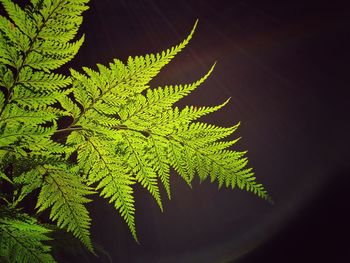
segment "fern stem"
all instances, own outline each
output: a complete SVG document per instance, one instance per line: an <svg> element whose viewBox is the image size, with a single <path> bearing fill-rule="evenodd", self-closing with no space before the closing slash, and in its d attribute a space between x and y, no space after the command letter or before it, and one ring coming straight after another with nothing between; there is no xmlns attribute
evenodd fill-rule
<svg viewBox="0 0 350 263"><path fill-rule="evenodd" d="M55 133L65 132L70 131L76 131L83 130L83 128L81 127L66 127L68 128L59 129L54 132Z"/></svg>

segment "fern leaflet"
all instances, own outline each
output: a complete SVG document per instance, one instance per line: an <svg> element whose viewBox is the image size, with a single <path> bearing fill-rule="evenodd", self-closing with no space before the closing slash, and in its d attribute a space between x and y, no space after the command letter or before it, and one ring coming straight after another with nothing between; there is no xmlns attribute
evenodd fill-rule
<svg viewBox="0 0 350 263"><path fill-rule="evenodd" d="M0 259L2 262L15 263L51 263L56 262L50 254L51 247L45 243L51 239L47 236L50 232L47 228L37 223L35 219L23 216L19 219L13 218L0 218Z"/></svg>
<svg viewBox="0 0 350 263"><path fill-rule="evenodd" d="M91 220L87 210L84 205L86 203L91 201L84 196L92 193L91 189L85 186L81 181L78 175L74 173L73 169L62 165L58 166L44 165L42 169L45 169L44 180L38 199L37 206L39 212L51 207L50 219L57 222L58 227L65 228L75 236L82 241L82 242L90 251L94 251L92 245L90 238L89 229Z"/></svg>

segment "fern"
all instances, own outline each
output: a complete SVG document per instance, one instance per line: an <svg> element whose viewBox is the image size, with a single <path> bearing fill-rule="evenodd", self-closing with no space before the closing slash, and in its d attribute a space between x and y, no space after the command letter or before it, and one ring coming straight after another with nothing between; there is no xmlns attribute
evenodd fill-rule
<svg viewBox="0 0 350 263"><path fill-rule="evenodd" d="M173 105L197 88L208 78L215 68L215 63L201 79L188 84L151 88L149 82L188 44L194 33L197 21L186 39L177 45L159 53L127 58L126 62L115 59L107 66L97 64L97 71L84 67L80 70L70 68L70 75L59 74L54 71L72 59L84 41L84 35L76 40L76 35L82 20L82 14L87 8L87 0L31 0L30 4L23 8L9 0L0 0L9 17L0 16L0 188L5 189L9 184L14 191L0 191L0 237L2 241L0 247L0 259L9 262L54 262L47 244L49 230L38 222L43 210L49 210L49 219L60 228L72 233L90 252L95 252L90 236L91 219L85 204L91 201L88 196L97 193L113 204L127 224L134 239L138 242L136 226L133 186L138 183L151 194L163 212L163 206L159 183L163 185L169 200L171 196L170 172L173 168L190 187L197 174L200 181L217 181L219 187L239 188L250 191L264 199L271 200L262 184L256 182L252 169L247 166L246 152L235 151L230 148L239 140L223 140L235 132L240 123L230 127L222 127L197 121L202 117L218 110L228 103L229 99L217 106L187 106L182 109ZM16 210L29 195L37 195L36 214L31 217L24 215ZM72 121L60 130L59 124L65 116Z"/></svg>
<svg viewBox="0 0 350 263"><path fill-rule="evenodd" d="M45 263L56 262L50 254L51 247L47 245L47 241L51 240L48 236L50 230L37 223L35 219L22 214L23 215L17 215L18 218L0 218L0 234L1 238L0 247L0 258L1 262L26 263Z"/></svg>
<svg viewBox="0 0 350 263"><path fill-rule="evenodd" d="M45 165L41 168L45 170L43 184L38 199L37 207L39 212L51 207L50 219L57 222L58 227L62 228L66 227L67 231L71 231L76 237L80 239L85 246L91 251L93 251L92 243L89 236L90 218L87 210L83 204L91 201L84 196L92 193L92 191L82 183L80 178L73 170L73 168L69 168L63 165L57 166Z"/></svg>
<svg viewBox="0 0 350 263"><path fill-rule="evenodd" d="M71 83L68 77L49 72L64 64L73 58L83 41L83 37L74 42L70 42L75 35L82 20L81 14L86 8L84 0L74 1L63 0L57 1L32 1L31 9L23 9L16 4L9 0L1 0L1 1L11 20L0 16L0 36L1 42L0 63L0 69L3 76L2 85L5 89L5 94L2 94L0 108L2 128L4 136L0 138L0 147L12 145L23 138L35 140L35 136L46 134L48 139L57 128L55 124L60 115L59 111L48 108L58 101L65 87ZM20 128L23 124L23 110L27 115L35 115L37 120L33 122L25 122L26 128ZM38 124L52 125L51 134L48 129L38 129ZM52 111L51 114L37 114L37 110ZM11 121L3 122L7 115L11 115ZM52 141L48 141L47 149Z"/></svg>

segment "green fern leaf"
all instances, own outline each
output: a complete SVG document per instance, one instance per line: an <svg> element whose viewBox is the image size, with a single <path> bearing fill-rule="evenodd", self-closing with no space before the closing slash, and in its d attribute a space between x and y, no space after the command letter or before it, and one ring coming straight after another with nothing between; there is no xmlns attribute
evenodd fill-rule
<svg viewBox="0 0 350 263"><path fill-rule="evenodd" d="M114 205L126 222L135 240L137 240L136 230L134 216L135 212L134 203L133 190L131 186L135 183L135 179L130 174L129 168L125 162L123 162L121 158L117 156L118 146L112 141L105 141L100 139L102 138L92 137L86 138L83 134L79 134L79 132L74 132L74 137L78 139L81 143L78 147L78 163L81 168L88 177L89 185L98 182L96 189L101 190L100 195L106 198L109 198L109 202L114 204ZM68 139L73 140L73 138Z"/></svg>
<svg viewBox="0 0 350 263"><path fill-rule="evenodd" d="M50 263L56 262L50 254L51 248L45 243L51 239L47 236L51 231L39 224L32 218L26 217L25 219L5 218L0 218L0 258L10 263Z"/></svg>
<svg viewBox="0 0 350 263"><path fill-rule="evenodd" d="M22 31L22 33L26 35L31 39L34 37L36 30L35 23L29 15L16 4L9 0L1 0L2 3L7 13L12 20L15 25Z"/></svg>
<svg viewBox="0 0 350 263"><path fill-rule="evenodd" d="M82 183L78 175L73 173L71 169L64 165L57 166L47 165L42 166L46 171L44 178L44 182L39 195L37 204L38 212L39 212L51 207L50 217L53 221L57 221L58 227L65 228L80 240L89 250L93 252L93 247L90 238L89 229L91 220L87 210L84 205L86 203L90 201L90 200L84 196L92 193L91 189L85 186Z"/></svg>
<svg viewBox="0 0 350 263"><path fill-rule="evenodd" d="M6 180L8 182L12 184L13 184L13 182L6 174L1 171L0 172L0 179Z"/></svg>
<svg viewBox="0 0 350 263"><path fill-rule="evenodd" d="M168 140L160 136L150 134L152 135L149 136L148 145L147 145L150 149L150 151L153 151L153 154L150 154L148 160L152 165L152 166L157 173L166 191L168 198L171 199L170 186L169 177L170 179L170 169L168 157Z"/></svg>
<svg viewBox="0 0 350 263"><path fill-rule="evenodd" d="M72 40L75 36L79 27L82 22L81 13L88 9L87 4L88 0L62 0L56 1L53 0L49 1L44 1L39 11L41 16L37 17L37 21L36 22L40 25L45 25L40 31L38 35L39 38L56 41L65 42ZM33 2L34 6L38 6L39 3ZM39 19L42 17L42 20Z"/></svg>
<svg viewBox="0 0 350 263"><path fill-rule="evenodd" d="M19 73L18 84L22 84L28 89L38 92L47 92L56 90L64 88L70 84L71 84L70 78L64 76L59 74L51 73L45 73L41 71L37 71L33 72L33 70L27 67Z"/></svg>
<svg viewBox="0 0 350 263"><path fill-rule="evenodd" d="M177 107L164 112L156 116L152 116L148 121L149 122L149 126L154 133L161 134L168 134L175 130L179 127L187 125L192 121L197 119L210 113L217 111L228 103L230 98L223 103L217 106L211 107L205 107L187 106L181 110Z"/></svg>
<svg viewBox="0 0 350 263"><path fill-rule="evenodd" d="M57 96L58 100L60 103L60 104L67 113L75 119L79 117L81 112L79 108L69 97L64 94L59 94L61 95Z"/></svg>
<svg viewBox="0 0 350 263"><path fill-rule="evenodd" d="M28 66L35 69L42 70L46 72L56 69L67 63L69 61L75 56L78 51L84 40L84 36L77 41L73 43L64 43L56 42L48 40L42 43L38 43L38 47L34 49L38 52L33 52L29 53L24 66Z"/></svg>
<svg viewBox="0 0 350 263"><path fill-rule="evenodd" d="M15 201L16 205L17 204L22 201L22 200L36 189L40 188L42 186L43 180L42 178L45 173L45 169L44 169L40 166L38 166L33 169L27 172L22 173L18 176L14 178L14 183L21 186L21 190L20 193Z"/></svg>
<svg viewBox="0 0 350 263"><path fill-rule="evenodd" d="M96 110L106 115L120 112L120 108L128 103L128 98L141 92L148 87L147 84L172 58L184 48L192 37L196 26L196 23L189 36L180 44L172 48L155 55L147 55L143 57L129 57L127 65L125 65L117 59L111 64L109 69L101 65L98 65L100 73L87 68L83 68L89 78L71 69L71 73L75 81L73 81L74 93L76 99L84 107L84 113L83 117L86 119L91 119L90 113ZM79 120L74 123L80 125ZM116 99L113 103L113 99Z"/></svg>
<svg viewBox="0 0 350 263"><path fill-rule="evenodd" d="M4 34L0 29L0 51L1 49L0 56L0 66L7 65L12 67L15 68L19 67L20 63L21 63L19 55L17 49L10 45L9 42L4 35ZM0 84L3 85L4 87L4 84Z"/></svg>
<svg viewBox="0 0 350 263"><path fill-rule="evenodd" d="M214 152L218 151L220 149L225 149L230 146L237 142L239 139L227 142L216 142L234 133L240 124L240 123L234 126L228 128L220 127L205 123L195 122L188 125L181 126L177 129L176 133L176 137L180 139L190 145L200 149L202 148L208 151L210 150Z"/></svg>
<svg viewBox="0 0 350 263"><path fill-rule="evenodd" d="M50 148L52 147L51 143L53 143L50 138L54 133L57 129L56 125L49 127L43 127L39 126L33 127L32 123L14 122L5 123L5 127L0 135L0 147L10 146L15 143L23 139L26 143L23 143L21 147L27 146L28 147L33 147L33 149L38 148L41 144L44 147L40 149L48 151L42 154L46 155L50 153ZM57 149L58 145L54 143L54 148ZM17 145L13 145L15 150ZM35 144L38 143L38 145Z"/></svg>
<svg viewBox="0 0 350 263"><path fill-rule="evenodd" d="M27 52L30 47L30 41L29 37L24 34L10 21L4 17L0 15L0 31L2 32L3 36L7 38L9 42L10 43L17 48L17 50L24 52Z"/></svg>
<svg viewBox="0 0 350 263"><path fill-rule="evenodd" d="M163 207L162 204L157 180L157 176L153 168L150 164L145 157L149 153L145 151L144 143L145 144L143 136L139 134L133 134L133 132L123 132L123 137L127 144L127 151L125 157L126 160L133 173L134 173L137 181L150 192L157 202L161 210L163 211Z"/></svg>
<svg viewBox="0 0 350 263"><path fill-rule="evenodd" d="M106 173L100 181L96 189L102 189L100 195L105 198L109 198L109 202L114 204L115 207L119 212L127 224L129 228L134 239L138 242L136 231L135 222L135 213L133 191L132 185L136 182L127 174L125 174L125 170L120 170L116 167L111 167L113 168L107 169ZM119 174L116 173L119 172Z"/></svg>
<svg viewBox="0 0 350 263"><path fill-rule="evenodd" d="M25 123L32 122L33 125L37 125L45 123L49 121L51 121L57 118L57 116L56 115L46 111L38 109L37 112L28 111L21 108L14 104L7 107L6 108L3 112L2 116L0 117L0 121L3 123L14 123L21 122Z"/></svg>
<svg viewBox="0 0 350 263"><path fill-rule="evenodd" d="M188 95L206 80L214 69L215 63L205 76L191 84L160 87L151 90L149 83L188 43L193 35L197 22L188 36L182 43L159 53L133 57L129 57L125 63L116 59L107 67L97 63L97 71L83 66L83 74L71 68L69 77L52 72L73 58L84 41L84 36L74 40L82 20L81 14L87 9L87 0L31 0L31 5L23 9L9 0L0 0L9 18L0 17L0 178L11 183L15 189L11 203L7 197L1 194L1 198L14 207L36 189L40 189L37 205L38 212L51 208L50 217L59 227L71 232L93 253L93 249L89 231L91 219L84 205L90 201L86 196L96 191L114 205L126 222L135 240L137 241L133 185L139 182L154 198L163 212L158 180L163 185L170 200L170 170L171 166L190 186L196 173L202 182L207 179L218 182L219 187L236 187L252 192L265 199L270 199L263 186L257 182L252 169L247 167L248 161L244 152L238 152L228 149L239 139L222 141L235 132L240 123L231 127L221 127L196 121L200 118L222 108L229 100L217 106L211 107L186 106L182 109L173 106L176 102ZM7 237L6 243L0 245L0 259L25 262L24 255L34 263L44 259L48 262L54 261L48 254L50 248L41 243L47 241L45 231L32 242L26 240L29 231L24 230L24 244L29 246L29 250L24 247L17 258L13 253L20 243L7 235L17 231L7 229L28 222L20 219L0 218L0 235ZM58 130L57 125L65 122L63 116L71 120L70 124ZM38 249L39 243L43 246L36 255L26 255ZM57 133L64 136L58 139Z"/></svg>
<svg viewBox="0 0 350 263"><path fill-rule="evenodd" d="M66 86L70 83L70 79L48 71L59 67L70 60L77 52L85 37L75 42L70 42L75 35L82 20L81 13L87 9L85 0L68 1L64 0L36 2L31 3L36 7L22 10L19 6L8 0L0 0L12 21L0 16L0 37L1 41L0 50L0 65L1 74L0 84L7 89L7 94L3 99L0 111L0 118L6 119L6 124L0 135L0 146L5 146L13 144L25 138L29 138L31 144L38 133L42 135L50 130L57 129L53 124L48 130L36 125L42 124L47 126L49 122L54 122L65 113L57 109L48 106L57 102L63 95L58 89ZM31 116L37 121L27 123L22 127L24 119ZM45 31L58 36L54 39L45 37ZM5 65L12 66L16 71L8 70ZM78 114L77 107L73 107L77 116ZM67 100L61 102L66 102L63 106L67 106ZM39 111L38 115L34 116Z"/></svg>
<svg viewBox="0 0 350 263"><path fill-rule="evenodd" d="M175 141L174 142L170 142L170 146L169 157L171 166L178 172L190 187L192 187L191 184L191 180L192 182L193 175L189 169L188 168L187 163L190 161L183 148L181 144Z"/></svg>
<svg viewBox="0 0 350 263"><path fill-rule="evenodd" d="M215 67L215 63L207 74L199 80L189 85L185 85L167 86L165 88L151 89L147 90L146 96L139 95L125 107L124 112L126 113L121 116L124 125L131 126L135 123L140 127L139 125L143 123L148 123L143 120L147 120L151 116L156 117L161 113L167 110L171 109L171 106L185 96L189 94L207 79Z"/></svg>

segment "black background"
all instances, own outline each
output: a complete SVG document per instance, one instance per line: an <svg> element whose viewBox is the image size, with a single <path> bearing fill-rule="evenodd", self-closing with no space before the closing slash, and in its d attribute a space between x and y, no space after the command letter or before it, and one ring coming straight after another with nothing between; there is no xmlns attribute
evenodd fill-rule
<svg viewBox="0 0 350 263"><path fill-rule="evenodd" d="M349 163L349 96L349 43L350 23L349 10L344 3L333 1L252 1L223 1L205 0L201 1L91 0L90 8L84 15L84 23L79 33L86 33L86 41L77 56L65 69L86 66L94 68L96 63L108 64L114 57L124 60L129 56L154 53L177 44L185 38L197 18L199 22L197 30L188 47L169 64L151 84L154 87L167 84L189 83L198 79L218 60L216 69L206 83L177 105L217 105L232 96L231 102L223 109L202 120L227 127L241 120L241 126L235 137L243 136L234 149L249 150L247 155L259 181L263 183L275 201L274 206L240 190L217 189L217 185L206 182L200 184L195 180L192 190L174 173L171 179L172 200L168 201L162 191L165 210L162 214L148 193L140 187L136 187L136 224L141 245L136 244L116 211L104 200L98 198L89 206L93 219L92 232L94 240L107 251L112 262L236 262L240 263L267 262L346 262L349 257ZM61 252L56 255L64 262L110 262L107 255L74 257Z"/></svg>

